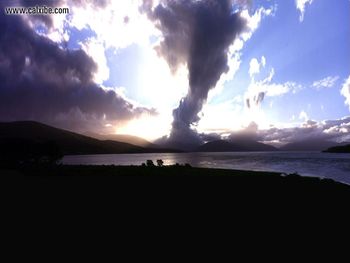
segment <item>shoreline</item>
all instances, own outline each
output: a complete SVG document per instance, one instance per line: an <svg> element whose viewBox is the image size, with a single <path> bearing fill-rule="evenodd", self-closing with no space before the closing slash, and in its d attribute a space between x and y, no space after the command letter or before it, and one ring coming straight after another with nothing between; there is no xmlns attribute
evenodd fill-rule
<svg viewBox="0 0 350 263"><path fill-rule="evenodd" d="M0 168L2 175L15 175L22 176L26 178L49 179L63 179L68 178L82 180L85 178L96 180L102 179L135 178L181 178L191 180L195 178L199 180L206 178L224 178L230 180L237 185L242 185L246 187L250 185L254 187L258 185L267 188L273 188L278 186L290 188L308 187L315 188L342 188L350 192L350 187L348 184L336 181L332 179L316 177L304 176L297 174L287 174L275 172L254 171L208 168L198 168L189 166L181 165L164 166L160 167L156 166L138 166L94 165L60 165L56 166L32 166L8 169Z"/></svg>
<svg viewBox="0 0 350 263"><path fill-rule="evenodd" d="M327 179L331 179L345 184L350 185L350 178L347 171L347 165L350 155L344 154L336 155L314 151L312 152L282 152L278 153L256 152L248 152L200 153L162 154L144 154L133 156L127 154L117 155L69 156L65 156L62 160L62 165L120 165L122 166L139 165L147 159L155 160L162 159L165 165L173 165L176 163L181 163L188 162L195 167L202 168L216 169L241 170L255 172L265 172L289 174L296 173L305 177L317 177Z"/></svg>

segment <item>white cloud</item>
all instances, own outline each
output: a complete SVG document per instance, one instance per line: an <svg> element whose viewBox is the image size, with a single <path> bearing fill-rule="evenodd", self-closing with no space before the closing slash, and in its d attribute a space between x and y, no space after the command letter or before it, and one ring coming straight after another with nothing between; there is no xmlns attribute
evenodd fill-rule
<svg viewBox="0 0 350 263"><path fill-rule="evenodd" d="M269 97L281 96L290 92L295 93L303 88L302 86L294 82L276 83L272 83L273 78L275 73L273 67L270 72L268 77L260 81L256 81L253 77L245 95L245 98L248 108L252 108L255 106L259 107L262 102L266 96Z"/></svg>
<svg viewBox="0 0 350 263"><path fill-rule="evenodd" d="M339 78L339 76L330 76L323 79L313 82L312 87L313 87L319 90L323 88L330 88L334 86L338 80Z"/></svg>
<svg viewBox="0 0 350 263"><path fill-rule="evenodd" d="M103 43L99 41L95 38L92 38L87 41L83 43L81 43L82 49L94 60L98 67L97 70L94 75L94 81L99 84L101 84L106 80L109 78L109 68L107 63L107 59L105 53L105 48Z"/></svg>
<svg viewBox="0 0 350 263"><path fill-rule="evenodd" d="M275 96L280 96L287 93L292 92L296 92L299 86L294 82L284 82L286 83L279 84L273 83L263 86L266 91L266 96L274 97Z"/></svg>
<svg viewBox="0 0 350 263"><path fill-rule="evenodd" d="M127 1L110 1L107 6L96 11L96 7L90 4L88 5L74 5L69 8L72 14L69 24L71 27L75 27L80 30L84 28L90 29L95 32L99 41L104 42L106 48L113 47L117 49L126 47L134 43L142 45L149 45L149 37L153 35L159 35L159 33L145 15L140 14L139 7L142 1L136 0L129 0Z"/></svg>
<svg viewBox="0 0 350 263"><path fill-rule="evenodd" d="M266 65L266 60L265 56L262 56L261 61L262 68L263 67L267 66Z"/></svg>
<svg viewBox="0 0 350 263"><path fill-rule="evenodd" d="M276 8L276 6L274 6L270 8L266 8L262 7L257 10L253 15L250 15L248 10L247 9L242 11L241 16L247 21L247 25L248 29L245 33L241 34L242 41L246 41L251 38L252 34L258 29L263 18L267 16L273 16L275 12Z"/></svg>
<svg viewBox="0 0 350 263"><path fill-rule="evenodd" d="M313 1L314 0L295 0L296 8L299 10L300 14L299 18L300 22L302 22L304 18L305 11L306 5L311 5Z"/></svg>
<svg viewBox="0 0 350 263"><path fill-rule="evenodd" d="M350 109L350 75L345 81L343 85L341 90L341 94L345 97L345 105L346 103L349 107L349 111Z"/></svg>
<svg viewBox="0 0 350 263"><path fill-rule="evenodd" d="M252 78L254 76L252 75L258 74L260 71L260 64L256 58L253 58L250 62L250 66L249 73Z"/></svg>
<svg viewBox="0 0 350 263"><path fill-rule="evenodd" d="M302 85L289 81L282 83L273 83L273 79L275 74L274 68L270 68L270 72L266 78L258 81L255 80L255 74L259 74L261 67L266 67L266 59L263 55L259 64L257 68L254 61L251 64L250 73L254 72L254 74L250 74L251 76L251 81L244 96L245 111L242 115L245 119L245 123L249 123L253 121L258 124L260 128L267 129L269 128L271 123L270 116L265 114L263 109L260 107L262 103L266 97L273 97L282 96L289 93L295 93L302 89ZM271 101L268 107L273 108L273 102ZM303 113L304 119L308 119ZM255 67L256 71L251 69Z"/></svg>
<svg viewBox="0 0 350 263"><path fill-rule="evenodd" d="M299 115L299 119L304 120L306 123L309 119L309 118L306 112L305 111L301 111Z"/></svg>
<svg viewBox="0 0 350 263"><path fill-rule="evenodd" d="M228 63L229 71L226 73L222 74L218 82L217 83L215 88L210 90L208 96L208 103L214 97L218 95L223 91L225 83L229 81L234 80L233 79L241 64L241 56L240 52L236 51L234 51L228 55L229 59L228 58Z"/></svg>
<svg viewBox="0 0 350 263"><path fill-rule="evenodd" d="M264 68L266 64L266 59L263 55L260 62L255 58L251 59L250 64L249 73L251 78L252 77L255 75L260 73L261 68Z"/></svg>

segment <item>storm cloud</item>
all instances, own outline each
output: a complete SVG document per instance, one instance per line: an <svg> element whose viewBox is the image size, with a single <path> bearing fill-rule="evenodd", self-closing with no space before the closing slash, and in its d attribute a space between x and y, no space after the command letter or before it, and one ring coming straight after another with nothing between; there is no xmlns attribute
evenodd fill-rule
<svg viewBox="0 0 350 263"><path fill-rule="evenodd" d="M233 140L247 138L258 141L277 146L282 146L290 143L303 142L328 142L326 141L335 142L350 142L350 116L335 120L327 120L319 122L312 120L308 120L298 127L284 128L271 127L271 128L264 130L259 130L257 125L255 123L251 123L247 128L235 133L232 133L229 138Z"/></svg>
<svg viewBox="0 0 350 263"><path fill-rule="evenodd" d="M93 75L97 68L95 63L83 50L70 50L60 47L49 39L34 32L22 16L6 16L1 11L0 18L0 121L35 120L62 127L67 127L79 131L94 128L101 125L125 121L145 113L154 114L154 110L135 106L113 90L100 87L93 82ZM3 4L0 5L3 9Z"/></svg>
<svg viewBox="0 0 350 263"><path fill-rule="evenodd" d="M162 33L163 39L157 49L158 54L166 59L173 73L178 69L180 65L187 65L189 76L189 89L187 94L180 102L178 108L173 111L173 120L172 129L169 140L178 141L186 140L195 143L201 139L191 127L200 121L198 115L207 99L209 90L215 87L221 75L229 70L228 63L228 50L231 45L239 34L244 31L247 22L241 17L239 12L234 12L233 5L243 1L224 0L220 1L208 0L195 1L193 0L167 0L163 1L156 7L152 8L152 1L144 0L143 10Z"/></svg>

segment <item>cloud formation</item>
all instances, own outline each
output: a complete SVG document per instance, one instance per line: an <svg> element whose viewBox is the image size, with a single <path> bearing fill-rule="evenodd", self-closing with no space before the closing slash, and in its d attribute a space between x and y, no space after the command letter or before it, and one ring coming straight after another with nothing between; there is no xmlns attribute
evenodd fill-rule
<svg viewBox="0 0 350 263"><path fill-rule="evenodd" d="M174 118L170 138L177 142L186 139L195 142L197 136L196 132L191 129L191 125L196 124L199 120L198 115L207 99L209 90L215 87L222 74L229 70L228 63L228 54L230 45L232 45L237 36L244 31L247 22L241 17L239 12L233 12L233 4L238 1L228 0L217 1L207 0L198 1L190 0L165 0L153 8L152 1L144 1L143 9L148 15L162 33L163 39L157 49L159 55L165 58L174 73L180 65L187 65L189 76L189 88L187 96L182 99L178 107L173 113Z"/></svg>
<svg viewBox="0 0 350 263"><path fill-rule="evenodd" d="M95 62L82 50L66 50L46 37L38 35L30 26L26 20L19 16L6 16L1 12L0 17L0 115L0 121L29 120L35 120L62 127L69 128L79 131L90 129L103 128L105 124L122 122L144 113L153 114L153 110L137 107L111 89L106 89L95 84L93 80L93 76L97 69ZM82 3L87 1L79 1ZM1 9L3 4L0 4Z"/></svg>
<svg viewBox="0 0 350 263"><path fill-rule="evenodd" d="M151 22L143 15L139 11L139 6L142 0L122 1L100 0L40 0L36 1L19 0L11 1L8 5L17 6L23 6L42 5L58 7L69 7L70 12L69 15L39 16L23 16L33 30L46 37L63 46L71 44L76 45L80 45L84 50L97 63L98 68L94 75L94 81L98 83L102 83L110 78L109 73L106 54L100 51L123 49L135 43L142 46L148 46L150 41L150 36L157 36L159 33ZM89 32L92 34L84 39L76 39L72 33L77 31L80 32Z"/></svg>
<svg viewBox="0 0 350 263"><path fill-rule="evenodd" d="M105 8L111 1L109 0L73 0L75 1L69 0L54 0L56 1L48 0L34 0L30 1L24 0L16 0L12 1L5 2L4 5L9 6L18 6L29 7L36 6L59 7L68 7L73 8L71 7L86 8L90 6L96 10ZM34 23L43 23L49 31L54 30L57 24L55 24L55 20L57 17L64 18L67 16L65 15L61 16L55 15L56 16L46 15L36 15L32 16L25 16L26 19Z"/></svg>
<svg viewBox="0 0 350 263"><path fill-rule="evenodd" d="M306 123L309 119L309 118L307 114L304 110L302 110L299 115L299 119L304 120Z"/></svg>
<svg viewBox="0 0 350 263"><path fill-rule="evenodd" d="M350 75L345 81L343 85L341 90L341 94L345 97L345 104L349 106L349 111L350 109Z"/></svg>
<svg viewBox="0 0 350 263"><path fill-rule="evenodd" d="M317 81L313 82L312 87L317 89L319 90L325 88L331 88L335 85L339 78L339 76L329 76L325 78Z"/></svg>
<svg viewBox="0 0 350 263"><path fill-rule="evenodd" d="M345 117L337 120L329 120L318 122L312 120L308 120L298 127L288 128L272 128L267 130L259 131L258 134L259 140L267 143L281 145L289 143L311 140L309 141L325 141L348 142L350 139L350 117Z"/></svg>
<svg viewBox="0 0 350 263"><path fill-rule="evenodd" d="M265 67L266 63L266 59L263 55L260 62L255 58L251 59L249 73L251 77L251 81L245 94L245 104L248 109L259 107L265 98L266 97L270 97L281 96L290 92L294 93L303 88L302 86L294 82L289 81L284 83L273 83L272 81L275 74L274 68L272 68L269 74L265 79L258 81L255 80L255 75L259 74L261 69Z"/></svg>
<svg viewBox="0 0 350 263"><path fill-rule="evenodd" d="M305 10L307 5L311 5L314 0L295 0L296 7L300 13L299 19L301 23L304 19Z"/></svg>
<svg viewBox="0 0 350 263"><path fill-rule="evenodd" d="M318 122L308 119L303 122L300 126L288 128L282 128L272 127L268 129L260 130L257 124L253 122L249 124L246 128L241 129L240 131L232 132L228 139L233 140L252 140L261 142L279 147L291 143L304 142L326 142L328 141L341 143L342 142L350 142L350 116L335 120L329 120Z"/></svg>
<svg viewBox="0 0 350 263"><path fill-rule="evenodd" d="M249 73L250 77L252 77L256 74L260 73L260 69L264 67L265 67L266 63L266 58L263 56L262 55L261 62L260 62L255 58L251 59L250 64Z"/></svg>

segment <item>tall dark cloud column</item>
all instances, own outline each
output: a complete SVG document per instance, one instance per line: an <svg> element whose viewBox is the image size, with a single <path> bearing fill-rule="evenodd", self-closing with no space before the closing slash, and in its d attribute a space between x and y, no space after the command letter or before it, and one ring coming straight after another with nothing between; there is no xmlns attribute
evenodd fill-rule
<svg viewBox="0 0 350 263"><path fill-rule="evenodd" d="M186 65L189 73L189 87L188 94L180 102L178 108L173 111L173 122L171 134L169 140L176 142L191 141L195 144L199 139L196 132L191 129L191 125L196 124L199 120L198 115L207 99L209 90L215 87L221 75L229 70L228 65L228 49L235 39L244 29L246 24L245 20L241 18L239 12L234 12L233 5L243 1L223 0L203 0L199 1L193 0L164 0L157 6L152 9L152 1L146 0L144 2L143 9L163 34L163 40L157 48L158 54L166 59L172 71L175 72L180 65Z"/></svg>

